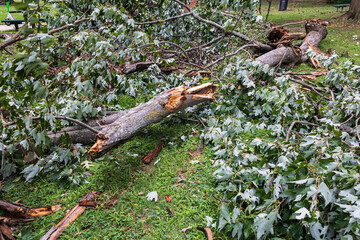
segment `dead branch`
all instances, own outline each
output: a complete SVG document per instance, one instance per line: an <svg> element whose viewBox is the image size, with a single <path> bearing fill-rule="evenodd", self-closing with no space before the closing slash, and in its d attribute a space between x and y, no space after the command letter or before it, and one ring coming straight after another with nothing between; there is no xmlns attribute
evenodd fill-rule
<svg viewBox="0 0 360 240"><path fill-rule="evenodd" d="M184 234L184 235L186 239L188 239L186 233L186 231L192 229L192 226L185 228L180 231Z"/></svg>
<svg viewBox="0 0 360 240"><path fill-rule="evenodd" d="M211 229L207 227L205 228L201 227L197 227L197 229L203 231L205 233L208 240L213 240L213 235Z"/></svg>
<svg viewBox="0 0 360 240"><path fill-rule="evenodd" d="M4 236L9 239L15 239L12 234L12 230L11 230L10 226L14 226L20 223L24 223L32 221L42 216L50 214L57 211L61 208L61 205L48 206L42 207L36 207L32 208L25 205L10 201L0 200L0 208L6 212L6 217L0 217L0 239L5 239Z"/></svg>
<svg viewBox="0 0 360 240"><path fill-rule="evenodd" d="M142 160L145 164L149 164L160 152L165 144L164 142L160 143L159 143L155 149L151 151L148 152L142 159Z"/></svg>
<svg viewBox="0 0 360 240"><path fill-rule="evenodd" d="M215 61L211 63L204 67L205 69L208 68L212 67L213 66L221 61L222 61L227 58L235 55L238 54L238 53L246 48L252 47L256 47L258 45L251 44L247 44L249 45L244 45L238 49L234 52L223 56L219 58Z"/></svg>
<svg viewBox="0 0 360 240"><path fill-rule="evenodd" d="M92 191L88 193L68 212L68 213L58 224L50 229L40 240L56 240L70 223L74 221L80 215L84 212L87 207L88 206L81 206L80 203L82 201L91 201L95 199L99 194L100 193Z"/></svg>
<svg viewBox="0 0 360 240"><path fill-rule="evenodd" d="M4 209L9 215L17 218L30 219L34 219L42 216L47 215L60 209L61 205L50 206L40 207L36 207L32 208L25 205L9 201L1 200L0 201L0 208Z"/></svg>

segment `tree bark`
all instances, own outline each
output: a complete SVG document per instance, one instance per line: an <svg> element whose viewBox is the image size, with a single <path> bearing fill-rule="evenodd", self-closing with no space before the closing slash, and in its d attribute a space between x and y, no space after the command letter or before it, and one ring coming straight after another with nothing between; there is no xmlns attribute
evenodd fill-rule
<svg viewBox="0 0 360 240"><path fill-rule="evenodd" d="M208 83L193 87L189 87L181 86L168 90L153 98L149 101L138 106L127 110L113 113L100 119L86 123L100 132L97 134L88 129L78 126L70 127L65 129L60 132L48 134L52 141L52 145L58 144L60 136L65 134L69 135L73 143L90 144L96 142L89 151L90 156L95 157L99 157L113 148L130 139L142 129L151 124L156 123L171 114L214 98L214 95L217 91L218 86L212 83Z"/></svg>
<svg viewBox="0 0 360 240"><path fill-rule="evenodd" d="M272 67L279 65L290 67L294 66L295 64L305 62L308 58L305 52L311 47L318 47L319 43L327 36L327 32L326 23L321 22L317 21L308 21L305 25L306 32L307 34L300 47L291 46L287 47L280 47L260 56L255 59L263 64L267 64Z"/></svg>
<svg viewBox="0 0 360 240"><path fill-rule="evenodd" d="M347 13L349 19L358 20L360 20L360 0L352 0L350 4L350 7L348 12Z"/></svg>

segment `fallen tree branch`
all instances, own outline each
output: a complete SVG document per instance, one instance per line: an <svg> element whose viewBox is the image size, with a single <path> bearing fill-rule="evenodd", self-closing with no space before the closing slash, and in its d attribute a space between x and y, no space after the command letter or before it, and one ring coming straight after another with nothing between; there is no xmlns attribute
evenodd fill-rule
<svg viewBox="0 0 360 240"><path fill-rule="evenodd" d="M0 208L6 212L6 217L0 216L0 240L5 239L4 236L11 240L15 240L12 234L12 230L11 230L10 226L15 226L21 223L24 223L32 221L42 216L50 214L57 211L61 208L61 205L48 206L42 207L34 207L32 208L25 205L10 201L0 200Z"/></svg>
<svg viewBox="0 0 360 240"><path fill-rule="evenodd" d="M212 83L209 83L194 87L188 87L180 86L164 92L145 103L131 109L125 114L112 123L103 127L97 136L97 142L89 149L89 154L96 157L105 153L114 147L129 139L146 126L158 122L167 116L173 113L214 98L214 94L217 92L218 86Z"/></svg>
<svg viewBox="0 0 360 240"><path fill-rule="evenodd" d="M300 47L288 46L290 47L280 47L266 53L256 58L255 60L260 62L263 64L267 64L271 67L276 66L281 61L284 66L294 66L295 64L307 61L308 58L306 52L311 46L317 47L322 40L326 37L328 32L326 27L326 23L315 20L311 20L306 22L305 27L307 35L306 36Z"/></svg>
<svg viewBox="0 0 360 240"><path fill-rule="evenodd" d="M91 191L84 196L67 214L58 224L50 229L40 240L56 240L71 222L73 222L80 215L84 212L87 207L88 206L83 206L79 203L88 201L92 201L100 194L97 192Z"/></svg>

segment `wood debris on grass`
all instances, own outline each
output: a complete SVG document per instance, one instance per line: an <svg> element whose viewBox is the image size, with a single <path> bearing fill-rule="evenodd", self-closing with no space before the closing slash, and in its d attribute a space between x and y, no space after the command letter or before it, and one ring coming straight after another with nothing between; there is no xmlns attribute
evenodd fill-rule
<svg viewBox="0 0 360 240"><path fill-rule="evenodd" d="M57 225L52 227L40 240L53 240L57 239L70 223L74 221L80 215L84 212L86 208L91 207L95 207L96 203L95 198L99 196L99 192L91 191L88 193L83 197L81 199L67 214Z"/></svg>
<svg viewBox="0 0 360 240"><path fill-rule="evenodd" d="M57 211L61 208L61 205L48 206L42 207L29 207L25 205L21 204L17 202L13 202L4 200L0 200L0 208L6 212L6 216L0 217L0 239L15 239L12 234L12 230L11 230L10 226L15 226L20 223L24 223L28 222L33 221L37 218L50 214Z"/></svg>
<svg viewBox="0 0 360 240"><path fill-rule="evenodd" d="M142 160L145 164L149 164L160 152L165 144L166 143L162 142L157 145L157 147L153 150L148 152L142 159Z"/></svg>

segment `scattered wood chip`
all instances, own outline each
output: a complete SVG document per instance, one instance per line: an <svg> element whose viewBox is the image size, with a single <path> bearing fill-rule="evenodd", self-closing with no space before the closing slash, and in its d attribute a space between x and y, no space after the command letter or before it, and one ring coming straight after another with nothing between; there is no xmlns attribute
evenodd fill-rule
<svg viewBox="0 0 360 240"><path fill-rule="evenodd" d="M143 192L139 192L137 195L141 196L145 194Z"/></svg>
<svg viewBox="0 0 360 240"><path fill-rule="evenodd" d="M142 159L142 161L146 164L148 164L159 154L163 147L165 143L163 142L161 143L159 143L155 149L151 151L148 152Z"/></svg>
<svg viewBox="0 0 360 240"><path fill-rule="evenodd" d="M4 236L9 239L11 240L15 240L15 239L12 234L12 230L10 228L7 224L2 223L1 225L0 223L0 239L5 239Z"/></svg>
<svg viewBox="0 0 360 240"><path fill-rule="evenodd" d="M171 202L172 198L171 196L167 195L165 195L166 202Z"/></svg>
<svg viewBox="0 0 360 240"><path fill-rule="evenodd" d="M169 207L166 207L166 209L168 212L171 217L173 214L171 210L170 211Z"/></svg>
<svg viewBox="0 0 360 240"><path fill-rule="evenodd" d="M85 195L67 214L57 225L52 227L40 240L53 240L57 239L69 224L75 220L80 215L84 212L87 207L85 206L81 206L80 203L89 203L96 198L99 194L98 192L91 191Z"/></svg>

